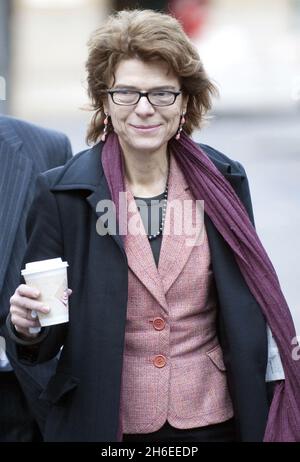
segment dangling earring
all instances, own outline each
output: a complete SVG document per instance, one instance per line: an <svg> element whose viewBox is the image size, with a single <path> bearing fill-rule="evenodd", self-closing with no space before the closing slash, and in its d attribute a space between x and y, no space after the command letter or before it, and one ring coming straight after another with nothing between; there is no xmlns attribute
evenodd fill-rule
<svg viewBox="0 0 300 462"><path fill-rule="evenodd" d="M180 123L178 128L177 133L175 137L176 140L179 140L180 138L181 133L183 129L183 125L184 125L186 121L185 118L185 114L187 113L183 112L181 116Z"/></svg>
<svg viewBox="0 0 300 462"><path fill-rule="evenodd" d="M102 135L101 138L102 141L105 142L106 136L108 132L109 115L108 113L105 113L105 118L103 122L104 124L104 130Z"/></svg>

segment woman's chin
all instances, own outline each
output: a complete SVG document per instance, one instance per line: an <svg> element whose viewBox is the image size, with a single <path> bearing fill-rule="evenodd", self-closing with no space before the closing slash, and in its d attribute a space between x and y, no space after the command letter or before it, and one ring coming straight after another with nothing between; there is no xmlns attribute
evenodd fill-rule
<svg viewBox="0 0 300 462"><path fill-rule="evenodd" d="M132 142L129 147L130 150L138 151L143 152L155 152L163 148L168 143L165 141L160 141L153 139L143 139L139 140L135 140L133 144Z"/></svg>

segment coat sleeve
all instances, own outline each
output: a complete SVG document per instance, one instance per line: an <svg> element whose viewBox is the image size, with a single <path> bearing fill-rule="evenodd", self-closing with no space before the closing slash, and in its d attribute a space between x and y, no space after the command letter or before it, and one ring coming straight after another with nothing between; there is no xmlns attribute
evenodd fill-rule
<svg viewBox="0 0 300 462"><path fill-rule="evenodd" d="M266 372L266 383L268 398L269 403L271 403L273 397L274 391L274 387L277 380L284 380L284 373L280 356L277 345L274 339L270 340L272 336L269 326L266 326L268 341L268 360ZM235 162L243 176L241 192L240 198L243 203L254 226L255 224L250 191L247 175L243 166L239 162Z"/></svg>
<svg viewBox="0 0 300 462"><path fill-rule="evenodd" d="M232 185L244 206L254 227L255 225L252 204L248 180L246 172L242 164L234 160L217 150L208 145L200 143L199 146L210 159L219 169L222 174L222 170L218 167L218 163L225 164L226 167L230 169L231 173L241 175L241 183L238 184L238 189L236 189L237 184L232 184ZM230 183L232 181L229 179Z"/></svg>
<svg viewBox="0 0 300 462"><path fill-rule="evenodd" d="M36 193L28 215L26 229L28 244L23 263L23 269L26 263L36 261L60 257L64 260L64 252L60 221L58 209L54 194L51 192L46 175L42 174L38 176L36 186ZM29 342L19 341L14 330L10 324L10 336L17 345L17 352L19 360L26 363L26 365L32 365L49 360L56 356L63 344L67 328L67 324L61 324L48 328L42 329L42 334L39 341ZM8 320L8 329L9 327L9 318Z"/></svg>

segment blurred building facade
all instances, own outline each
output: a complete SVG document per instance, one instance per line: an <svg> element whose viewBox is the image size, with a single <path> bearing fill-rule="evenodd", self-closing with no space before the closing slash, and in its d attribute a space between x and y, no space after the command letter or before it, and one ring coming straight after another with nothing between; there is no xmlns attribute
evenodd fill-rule
<svg viewBox="0 0 300 462"><path fill-rule="evenodd" d="M1 0L0 3L0 112L8 112L9 87L10 75L10 32L9 28L10 20L11 4L9 0Z"/></svg>
<svg viewBox="0 0 300 462"><path fill-rule="evenodd" d="M80 106L86 103L84 81L85 76L84 67L87 54L87 41L91 32L97 27L107 14L105 1L89 0L14 0L11 24L11 46L12 50L11 71L13 91L10 108L12 113L19 116L35 119L44 114L54 115L58 114L65 115L76 114Z"/></svg>
<svg viewBox="0 0 300 462"><path fill-rule="evenodd" d="M209 73L219 86L221 94L221 98L217 105L218 109L224 111L287 111L299 109L300 78L300 0L211 0L211 7L205 28L196 42L206 67Z"/></svg>
<svg viewBox="0 0 300 462"><path fill-rule="evenodd" d="M166 10L170 9L177 14L192 36L210 76L219 87L221 97L216 103L216 110L225 112L237 111L290 110L299 109L300 93L300 0L200 0L134 0L1 0L1 45L0 52L1 76L5 73L11 91L5 110L19 116L37 119L41 116L53 116L58 113L78 115L79 107L86 103L84 65L87 54L86 44L91 32L102 22L111 10L132 6L149 7Z"/></svg>

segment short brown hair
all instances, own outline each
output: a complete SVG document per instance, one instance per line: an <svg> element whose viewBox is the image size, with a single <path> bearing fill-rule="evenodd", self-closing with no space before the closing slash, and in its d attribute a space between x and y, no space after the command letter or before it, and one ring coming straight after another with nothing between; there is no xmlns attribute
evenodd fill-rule
<svg viewBox="0 0 300 462"><path fill-rule="evenodd" d="M208 78L204 69L198 53L184 32L179 22L174 18L168 15L150 10L124 10L110 16L106 22L93 33L88 43L89 54L86 66L87 72L88 92L94 113L88 131L87 142L96 142L102 134L104 127L104 114L103 101L107 94L102 91L107 89L117 65L121 60L129 58L139 58L144 61L157 60L165 61L180 80L183 93L189 96L187 108L185 130L188 134L192 134L193 128L200 127L205 114L211 107L211 96L217 93L216 88Z"/></svg>

